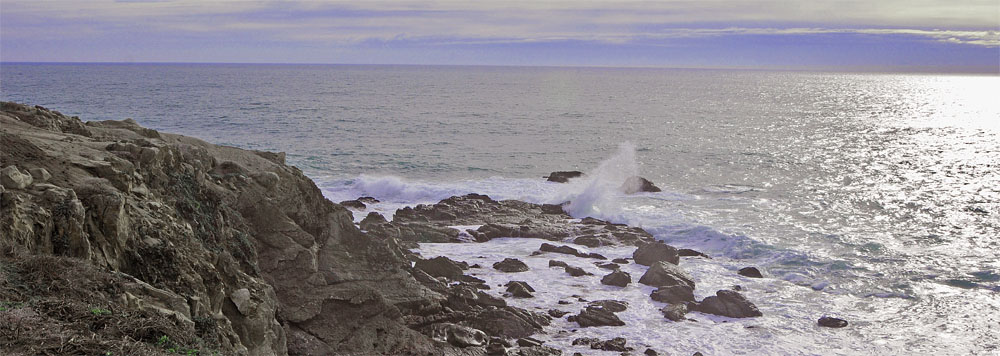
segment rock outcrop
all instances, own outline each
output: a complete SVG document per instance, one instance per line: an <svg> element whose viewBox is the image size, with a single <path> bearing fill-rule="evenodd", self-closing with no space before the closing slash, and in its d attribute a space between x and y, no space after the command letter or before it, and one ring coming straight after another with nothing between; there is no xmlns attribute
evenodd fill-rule
<svg viewBox="0 0 1000 356"><path fill-rule="evenodd" d="M523 311L465 285L446 285L409 264L415 259L405 246L428 236L430 240L456 241L459 231L422 224L400 225L418 214L396 216L400 223L368 218L367 234L354 226L352 212L324 198L317 186L296 168L285 165L284 154L244 150L144 128L132 120L84 122L41 107L0 103L0 255L0 299L15 312L1 314L0 338L5 352L16 354L75 353L155 354L169 349L233 355L424 354L484 354L478 333L460 327L426 328L433 324L450 323L482 331L489 336L531 335L548 322L547 317ZM446 342L435 341L434 330L445 330ZM444 272L454 278L454 268Z"/></svg>
<svg viewBox="0 0 1000 356"><path fill-rule="evenodd" d="M706 297L702 302L690 304L692 310L704 313L719 315L734 318L741 318L762 316L762 314L754 304L749 301L741 294L735 291L727 290L718 290L715 296Z"/></svg>

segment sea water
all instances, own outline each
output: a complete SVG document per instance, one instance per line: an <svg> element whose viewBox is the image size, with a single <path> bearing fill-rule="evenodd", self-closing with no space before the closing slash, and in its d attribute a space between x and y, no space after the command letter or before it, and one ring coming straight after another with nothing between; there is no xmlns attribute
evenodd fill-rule
<svg viewBox="0 0 1000 356"><path fill-rule="evenodd" d="M557 306L574 313L586 303L556 305L574 294L590 299L629 300L625 327L580 328L559 319L539 337L564 349L590 353L570 345L573 338L626 336L639 353L647 347L678 354L986 354L1000 353L1000 142L1000 76L646 69L295 65L0 64L0 97L4 100L41 105L89 120L134 118L144 126L244 148L284 151L334 202L369 195L383 202L367 208L390 217L397 208L472 192L539 203L573 202L566 209L575 217L592 216L641 227L670 244L706 252L713 259L685 258L681 265L695 276L698 299L738 284L765 315L759 318L731 319L692 313L693 322L670 323L656 310L663 305L648 299L649 287L635 284L620 290L597 282L604 271L572 256L558 256L597 275L571 279L560 270L546 268L549 256L529 257L541 242L528 239L498 239L485 244L423 245L418 251L426 257L444 255L488 267L474 272L494 285L523 279L539 290L534 299L510 300L512 304L541 311ZM618 190L622 178L635 174L651 179L663 192L626 195ZM490 270L488 264L514 254L533 267L532 272L510 275ZM540 177L557 170L581 170L589 174L568 184L549 183ZM820 328L815 321L825 314L849 320L845 329ZM765 279L742 278L735 271L750 265L762 269ZM593 249L612 258L630 255L629 248ZM629 264L626 268L636 280L644 267Z"/></svg>

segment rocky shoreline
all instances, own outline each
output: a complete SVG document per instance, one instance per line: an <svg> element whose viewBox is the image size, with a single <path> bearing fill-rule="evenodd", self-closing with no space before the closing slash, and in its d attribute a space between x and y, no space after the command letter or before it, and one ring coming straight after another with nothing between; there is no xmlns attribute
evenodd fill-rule
<svg viewBox="0 0 1000 356"><path fill-rule="evenodd" d="M475 270L492 269L513 274L535 273L515 254L488 264L472 264L443 257L425 258L415 251L423 243L475 244L502 238L545 239L534 254L549 258L548 268L562 269L568 278L593 278L608 286L624 287L635 282L656 288L649 298L665 304L662 323L685 322L687 313L698 312L737 318L761 316L755 305L736 290L720 290L699 302L694 296L695 282L683 269L683 258L708 258L699 252L671 247L639 228L589 218L573 219L558 205L536 204L513 200L497 201L485 195L470 194L398 210L391 220L372 212L355 225L352 211L378 202L368 196L339 204L330 202L300 170L284 163L284 154L213 145L197 139L149 130L131 120L86 122L41 107L2 102L0 124L0 349L15 355L56 354L115 354L330 355L345 354L436 355L557 355L563 352L534 337L558 318L584 326L630 327L615 315L629 306L617 300L592 301L574 311L557 304L544 313L515 307L507 300L532 297L544 287L517 281L494 287L476 276ZM656 350L633 350L626 339L593 340L582 338L578 342L595 350L656 354ZM630 258L610 258L584 249L611 246L636 248ZM650 181L636 177L622 184L626 192L657 189ZM640 276L619 269L628 263L650 267ZM560 255L595 262L586 268L560 260Z"/></svg>

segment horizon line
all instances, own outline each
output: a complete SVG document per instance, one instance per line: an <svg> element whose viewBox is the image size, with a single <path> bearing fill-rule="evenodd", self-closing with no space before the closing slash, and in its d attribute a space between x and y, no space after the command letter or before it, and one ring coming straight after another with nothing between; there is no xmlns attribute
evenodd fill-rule
<svg viewBox="0 0 1000 356"><path fill-rule="evenodd" d="M859 73L872 74L881 73L890 74L894 73L903 74L933 74L1000 75L1000 65L994 68L978 67L969 67L947 70L934 66L900 66L842 67L811 67L793 68L722 66L717 67L655 66L601 65L582 65L574 64L556 65L536 64L532 65L516 64L443 64L437 63L431 64L409 63L345 63L301 62L200 62L178 61L135 61L125 62L103 61L6 61L0 60L0 65L10 64L45 65L86 65L90 64L97 65L271 65L334 66L401 66L424 67L485 67L508 68L570 68L593 69L649 69L672 70L713 70L793 72L844 73Z"/></svg>

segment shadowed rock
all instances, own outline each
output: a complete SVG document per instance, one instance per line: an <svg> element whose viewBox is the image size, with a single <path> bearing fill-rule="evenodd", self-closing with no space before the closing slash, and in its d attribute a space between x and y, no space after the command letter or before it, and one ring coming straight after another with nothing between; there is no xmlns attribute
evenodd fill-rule
<svg viewBox="0 0 1000 356"><path fill-rule="evenodd" d="M665 261L675 265L679 263L679 258L677 249L661 242L654 242L640 245L633 254L633 260L638 264L649 266L659 261Z"/></svg>
<svg viewBox="0 0 1000 356"><path fill-rule="evenodd" d="M424 260L419 260L415 263L414 267L421 270L434 277L444 277L452 280L456 280L463 276L463 270L456 262L444 256L441 256L430 259Z"/></svg>
<svg viewBox="0 0 1000 356"><path fill-rule="evenodd" d="M693 290L690 286L682 284L667 286L662 286L651 293L650 298L656 301L668 303L679 303L692 302L695 300Z"/></svg>
<svg viewBox="0 0 1000 356"><path fill-rule="evenodd" d="M561 183L568 183L569 179L581 177L583 173L579 171L556 171L551 173L546 177L547 181Z"/></svg>
<svg viewBox="0 0 1000 356"><path fill-rule="evenodd" d="M824 316L818 319L818 325L820 326L834 328L840 328L845 327L849 324L846 320L838 318Z"/></svg>
<svg viewBox="0 0 1000 356"><path fill-rule="evenodd" d="M493 268L501 271L510 273L519 272L524 272L529 270L529 267L523 262L517 259L509 258L505 258L504 260L493 264Z"/></svg>
<svg viewBox="0 0 1000 356"><path fill-rule="evenodd" d="M762 315L755 305L747 300L743 295L735 291L729 290L718 290L716 295L705 298L702 302L693 304L691 309L699 312L718 315L735 318L757 317Z"/></svg>
<svg viewBox="0 0 1000 356"><path fill-rule="evenodd" d="M678 266L664 261L660 261L653 264L640 279L639 283L657 287L664 286L684 285L694 289L695 284L691 276Z"/></svg>
<svg viewBox="0 0 1000 356"><path fill-rule="evenodd" d="M527 283L522 281L510 281L505 286L507 287L506 291L515 297L522 298L532 298L533 296L531 293L536 291Z"/></svg>
<svg viewBox="0 0 1000 356"><path fill-rule="evenodd" d="M624 287L631 283L631 279L630 275L626 272L622 271L615 271L603 277L601 281L602 284L616 286L620 287Z"/></svg>
<svg viewBox="0 0 1000 356"><path fill-rule="evenodd" d="M602 308L588 307L575 316L571 316L566 320L573 322L577 322L580 327L603 326L622 326L626 324L612 312Z"/></svg>
<svg viewBox="0 0 1000 356"><path fill-rule="evenodd" d="M752 278L763 278L763 277L761 273L757 268L753 267L744 267L746 268L741 268L738 272L738 274L744 276Z"/></svg>
<svg viewBox="0 0 1000 356"><path fill-rule="evenodd" d="M695 250L684 248L678 250L678 255L682 257L701 257L708 258L712 258L706 254L703 253Z"/></svg>

